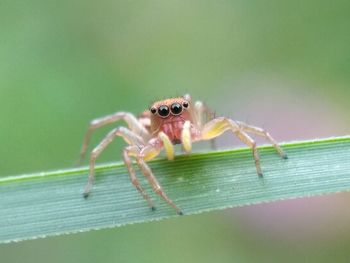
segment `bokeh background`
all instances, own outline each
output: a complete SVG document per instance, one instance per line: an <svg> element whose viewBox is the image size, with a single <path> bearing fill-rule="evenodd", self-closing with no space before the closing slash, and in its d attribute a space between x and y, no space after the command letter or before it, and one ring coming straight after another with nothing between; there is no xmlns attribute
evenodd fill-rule
<svg viewBox="0 0 350 263"><path fill-rule="evenodd" d="M277 140L284 141L346 135L350 130L350 15L350 2L345 0L325 1L308 0L284 1L227 1L163 1L157 0L145 1L31 0L1 0L0 6L0 175L4 176L71 167L77 158L85 128L91 119L121 110L137 113L148 107L151 102L158 99L190 93L193 98L205 101L220 114L267 128ZM1 262L256 262L350 262L349 193L265 204L118 228L50 238L0 246ZM120 150L124 143L120 139L99 158L100 162L121 160ZM230 136L224 136L217 142L221 148L229 148L240 144ZM110 128L105 128L95 134L93 144L97 143Z"/></svg>

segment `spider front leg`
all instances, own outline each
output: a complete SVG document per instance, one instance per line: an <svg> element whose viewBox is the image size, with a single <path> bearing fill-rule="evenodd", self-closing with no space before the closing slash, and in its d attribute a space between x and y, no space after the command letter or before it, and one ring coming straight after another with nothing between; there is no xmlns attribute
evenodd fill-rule
<svg viewBox="0 0 350 263"><path fill-rule="evenodd" d="M140 151L138 146L130 146L125 148L123 152L123 156L124 162L128 170L131 182L147 202L152 210L156 210L153 202L149 196L145 191L140 184L140 183L132 166L132 162L130 157L133 156L135 157L139 155L139 151Z"/></svg>
<svg viewBox="0 0 350 263"><path fill-rule="evenodd" d="M201 139L205 140L209 140L219 136L226 131L230 130L242 141L246 144L252 149L255 162L256 169L259 176L263 175L260 163L260 158L256 146L256 142L244 131L249 131L259 135L265 134L262 129L253 126L243 125L240 123L227 118L220 117L213 120L208 123L204 126L202 130ZM270 135L263 135L271 141L276 149L281 155L282 157L286 156L282 150L272 138Z"/></svg>
<svg viewBox="0 0 350 263"><path fill-rule="evenodd" d="M154 192L164 199L166 202L176 210L177 214L182 215L183 213L181 209L175 205L175 204L165 193L158 181L149 167L145 162L154 158L158 155L163 147L162 140L158 137L159 138L152 139L140 152L136 159L138 165L142 173L145 177L151 186Z"/></svg>
<svg viewBox="0 0 350 263"><path fill-rule="evenodd" d="M126 142L132 145L144 145L145 143L143 138L124 127L120 127L111 131L91 153L90 158L90 165L88 181L84 191L84 195L85 199L90 193L93 184L94 178L94 176L95 162L97 158L106 147L113 141L115 137L119 136L123 137Z"/></svg>
<svg viewBox="0 0 350 263"><path fill-rule="evenodd" d="M148 132L142 124L137 119L133 114L125 112L117 112L117 113L100 118L92 120L90 123L88 130L86 132L83 142L80 154L80 158L77 165L79 166L83 160L85 156L90 139L92 135L93 131L106 125L111 124L118 121L119 120L124 120L127 124L129 129L132 131L145 139L149 139L149 134Z"/></svg>

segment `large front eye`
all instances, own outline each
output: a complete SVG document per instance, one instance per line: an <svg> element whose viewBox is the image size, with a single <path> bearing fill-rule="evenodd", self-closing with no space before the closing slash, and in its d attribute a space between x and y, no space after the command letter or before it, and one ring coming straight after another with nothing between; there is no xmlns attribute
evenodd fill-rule
<svg viewBox="0 0 350 263"><path fill-rule="evenodd" d="M163 105L159 107L158 110L158 114L162 117L166 117L168 116L170 112L168 106L164 105Z"/></svg>
<svg viewBox="0 0 350 263"><path fill-rule="evenodd" d="M182 112L182 108L181 104L177 103L173 103L171 106L171 112L175 115L177 115L181 113Z"/></svg>

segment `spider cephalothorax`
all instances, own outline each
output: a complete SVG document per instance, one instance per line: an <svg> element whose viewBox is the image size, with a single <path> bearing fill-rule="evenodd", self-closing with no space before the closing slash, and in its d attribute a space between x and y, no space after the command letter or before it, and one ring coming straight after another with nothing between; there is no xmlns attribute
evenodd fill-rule
<svg viewBox="0 0 350 263"><path fill-rule="evenodd" d="M190 98L178 97L164 100L156 102L150 107L151 116L150 117L150 131L153 137L154 136L161 132L168 136L169 140L174 144L180 144L182 140L181 139L181 134L183 130L184 125L186 121L193 123L193 116L192 105L190 105Z"/></svg>
<svg viewBox="0 0 350 263"><path fill-rule="evenodd" d="M93 120L90 124L84 140L81 152L81 160L84 158L91 135L95 129L122 119L127 123L128 128L122 127L117 128L111 131L91 153L90 160L90 172L88 180L84 193L85 198L89 195L93 183L95 162L96 159L115 137L120 136L130 145L124 148L123 155L124 162L128 170L130 177L132 183L141 194L147 201L150 207L154 209L155 207L151 199L141 186L132 165L131 157L135 158L138 166L152 187L152 189L174 208L179 215L183 213L165 193L145 161L155 158L164 149L169 160L174 159L174 144L182 144L183 148L186 153L190 152L192 148L192 142L203 140L211 140L228 130L232 132L252 149L258 175L262 177L262 171L260 165L260 160L255 141L246 133L252 133L264 137L270 141L282 158L287 158L286 154L268 133L263 129L223 117L214 118L213 112L204 104L198 101L193 103L189 94L182 97L172 98L155 102L149 109L145 111L137 118L130 113L124 112L120 112L97 119Z"/></svg>

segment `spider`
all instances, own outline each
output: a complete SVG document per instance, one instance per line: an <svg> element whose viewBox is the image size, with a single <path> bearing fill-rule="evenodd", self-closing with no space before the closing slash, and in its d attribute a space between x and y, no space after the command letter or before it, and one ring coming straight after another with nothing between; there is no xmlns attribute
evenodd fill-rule
<svg viewBox="0 0 350 263"><path fill-rule="evenodd" d="M88 197L92 187L94 176L95 161L105 148L118 136L122 137L128 144L123 151L123 159L126 166L132 183L147 202L151 209L156 210L153 201L140 184L132 164L132 158L136 158L136 163L156 194L163 198L166 202L176 210L177 214L182 215L182 210L168 197L164 191L146 162L156 157L164 149L168 160L174 160L174 144L181 144L185 153L191 153L192 143L197 141L214 139L229 130L234 134L243 142L252 149L254 159L257 173L261 177L263 176L258 151L256 147L256 142L247 134L250 133L266 138L273 146L282 158L287 159L287 156L274 139L263 129L224 117L219 117L215 118L213 112L203 103L199 101L193 103L190 95L185 95L181 97L171 98L155 102L150 108L137 117L130 113L126 112L119 112L100 118L92 120L85 136L80 155L80 162L83 160L93 131L101 127L121 120L125 121L128 127L119 127L112 130L107 135L91 153L90 158L89 174L88 181L84 190L84 198Z"/></svg>

